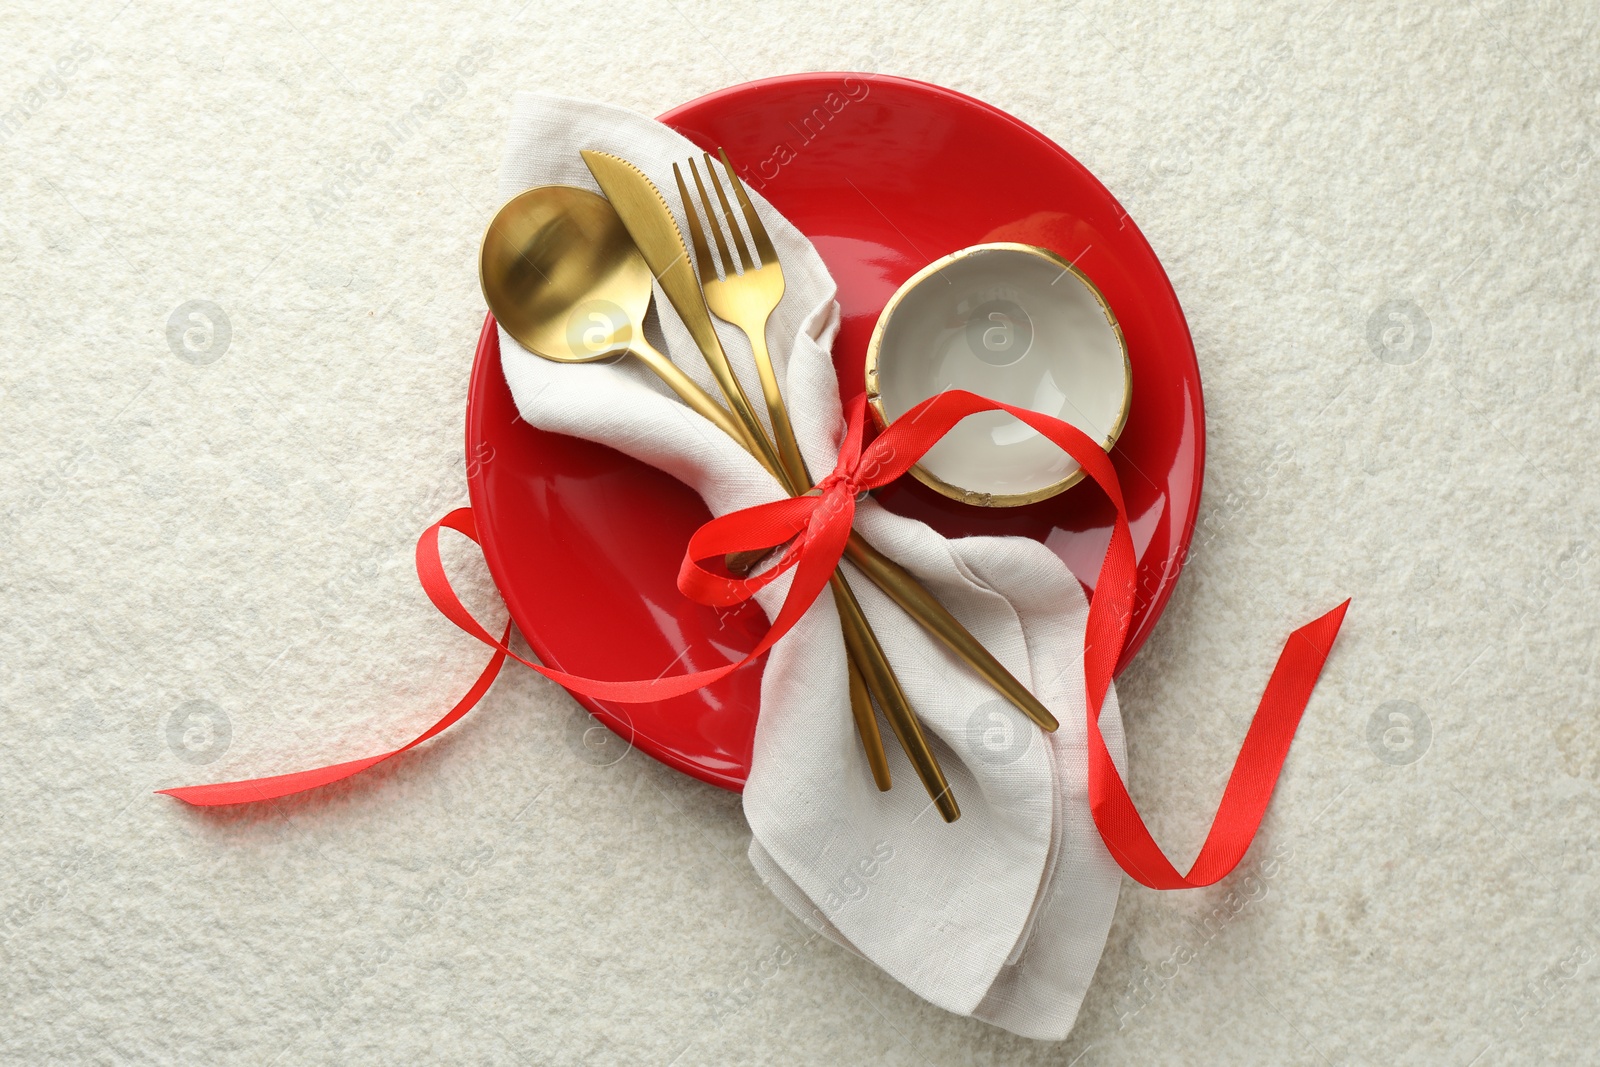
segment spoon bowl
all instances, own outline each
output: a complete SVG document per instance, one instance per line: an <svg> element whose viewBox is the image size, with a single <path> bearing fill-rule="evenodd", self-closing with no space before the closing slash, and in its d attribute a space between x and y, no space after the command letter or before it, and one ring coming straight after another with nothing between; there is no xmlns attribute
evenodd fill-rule
<svg viewBox="0 0 1600 1067"><path fill-rule="evenodd" d="M610 203L600 195L578 187L554 185L530 189L509 200L495 215L485 232L480 252L480 281L485 298L498 323L521 345L545 359L573 363L591 362L627 352L643 343L642 324L652 296L650 270Z"/></svg>
<svg viewBox="0 0 1600 1067"><path fill-rule="evenodd" d="M485 230L479 262L481 288L494 318L519 345L541 358L564 363L585 363L628 354L645 364L692 409L738 440L746 440L733 417L644 338L643 323L653 295L651 271L611 203L599 194L577 187L551 184L526 190L503 205Z"/></svg>

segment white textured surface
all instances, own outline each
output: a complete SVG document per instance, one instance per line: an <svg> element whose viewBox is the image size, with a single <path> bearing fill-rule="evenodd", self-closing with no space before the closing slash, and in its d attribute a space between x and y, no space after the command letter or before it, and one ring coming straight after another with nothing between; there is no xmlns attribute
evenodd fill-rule
<svg viewBox="0 0 1600 1067"><path fill-rule="evenodd" d="M4 747L0 747L0 1057L9 1062L957 1063L1580 1062L1600 1043L1600 912L1596 513L1600 84L1593 5L1475 3L1426 11L1341 0L1301 7L1075 4L1056 9L765 5L737 15L711 4L543 7L313 8L264 0L180 10L143 0L93 0L79 8L6 4L0 82L0 260ZM630 754L610 766L582 746L585 720L555 687L513 672L469 720L424 750L316 800L206 817L149 794L151 787L308 765L409 735L478 670L481 650L432 613L410 571L418 528L462 498L461 398L481 311L472 264L513 87L560 89L653 113L729 82L790 70L844 67L912 74L984 96L1056 137L1119 195L1164 259L1194 329L1206 384L1210 452L1198 552L1151 643L1120 681L1137 797L1175 853L1196 847L1275 651L1287 630L1347 593L1356 600L1247 870L1212 891L1166 896L1128 887L1077 1029L1062 1046L1037 1045L925 1005L859 960L801 932L747 869L738 801ZM215 363L179 360L166 340L169 315L196 298L225 309L232 340ZM1412 301L1429 326L1425 344L1377 358L1368 332L1388 301ZM1414 704L1430 739L1419 759L1404 730L1368 732L1389 701ZM168 729L190 700L230 727L228 739ZM437 89L440 107L417 130L385 133L385 125ZM493 50L459 87L445 73L484 42ZM490 595L465 551L457 568L487 611ZM56 83L49 72L81 42L93 55Z"/></svg>

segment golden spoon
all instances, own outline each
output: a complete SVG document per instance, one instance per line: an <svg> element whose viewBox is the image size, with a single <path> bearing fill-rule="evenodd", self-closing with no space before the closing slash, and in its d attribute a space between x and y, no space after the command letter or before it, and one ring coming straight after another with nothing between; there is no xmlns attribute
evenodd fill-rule
<svg viewBox="0 0 1600 1067"><path fill-rule="evenodd" d="M494 318L518 343L542 358L565 363L590 362L627 353L645 364L689 406L762 460L762 453L743 424L644 338L642 327L652 296L652 273L611 204L598 194L577 187L545 186L525 191L504 204L485 231L479 262L481 287ZM851 707L878 789L889 789L890 773L867 689L877 693L887 712L893 699L904 701L884 653L838 573L831 579L849 653ZM958 814L952 798L940 807L948 821Z"/></svg>
<svg viewBox="0 0 1600 1067"><path fill-rule="evenodd" d="M642 325L652 296L650 272L607 200L577 187L547 186L528 190L507 202L493 218L484 236L479 261L481 287L494 318L521 345L543 358L562 363L585 363L625 354L632 355L660 377L689 407L744 444L745 434L734 418L643 336Z"/></svg>

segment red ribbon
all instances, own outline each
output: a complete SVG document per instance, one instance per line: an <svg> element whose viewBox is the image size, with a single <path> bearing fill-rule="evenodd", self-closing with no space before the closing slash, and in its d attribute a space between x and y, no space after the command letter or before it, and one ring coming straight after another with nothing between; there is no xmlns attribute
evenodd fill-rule
<svg viewBox="0 0 1600 1067"><path fill-rule="evenodd" d="M714 518L691 536L679 574L679 590L701 603L720 607L741 602L792 569L793 582L767 634L743 660L710 670L647 681L605 681L570 675L529 661L509 649L510 622L497 640L472 617L451 589L438 550L439 530L448 527L478 541L471 510L462 507L423 532L415 553L420 582L433 604L459 627L495 649L495 655L466 695L438 722L404 747L372 757L289 775L160 791L196 806L234 804L284 796L346 778L424 742L462 717L485 693L508 657L578 693L598 699L626 703L663 700L709 685L764 654L794 626L823 589L845 551L859 494L898 479L956 424L970 415L999 409L1016 416L1072 456L1115 505L1116 519L1087 618L1084 654L1089 795L1093 818L1113 857L1132 878L1154 889L1194 888L1216 883L1239 863L1253 840L1305 707L1342 622L1349 600L1293 633L1286 642L1245 739L1203 847L1187 874L1179 874L1150 835L1109 753L1098 722L1133 612L1137 563L1119 483L1109 456L1086 434L1058 419L960 391L947 391L916 406L864 447L864 398L849 404L847 431L836 466L811 495L780 500ZM772 568L745 580L704 568L700 561L786 544L790 545Z"/></svg>

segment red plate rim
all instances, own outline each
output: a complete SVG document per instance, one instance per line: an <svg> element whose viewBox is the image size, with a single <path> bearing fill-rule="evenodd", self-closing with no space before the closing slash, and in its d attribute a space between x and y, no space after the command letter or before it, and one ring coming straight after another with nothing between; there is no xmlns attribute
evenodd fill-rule
<svg viewBox="0 0 1600 1067"><path fill-rule="evenodd" d="M1119 675L1137 654L1168 603L1189 553L1198 512L1204 475L1205 435L1203 392L1191 334L1169 277L1145 237L1129 217L1128 228L1155 264L1161 283L1160 290L1148 290L1143 298L1156 304L1165 303L1182 328L1187 356L1191 366L1198 419L1193 440L1193 487L1174 550L1169 551L1159 582L1145 608L1141 624L1130 634L1117 668ZM926 82L897 76L842 72L817 72L764 78L723 88L670 109L658 119L694 140L694 130L679 127L680 118L696 109L764 87L849 78L909 88L983 113L987 119L1006 125L1057 158L1120 207L1115 198L1092 173L1049 137L1004 111L960 92ZM499 371L499 359L488 359L488 348L498 347L492 315L486 315L476 349L469 388L465 425L469 457L474 445L475 408L483 394L483 374ZM670 749L643 745L652 758L709 784L739 792L744 778L703 766ZM603 705L578 696L577 701L623 739L633 741L631 724ZM504 576L488 523L479 523L484 557L498 586ZM468 475L469 500L476 511L487 504L481 469ZM535 637L523 633L536 653L549 662Z"/></svg>

